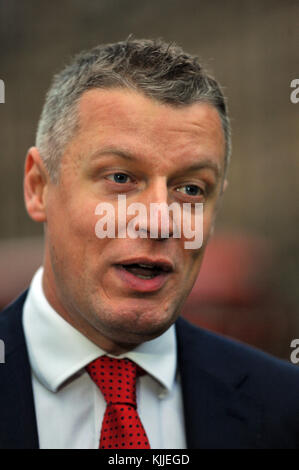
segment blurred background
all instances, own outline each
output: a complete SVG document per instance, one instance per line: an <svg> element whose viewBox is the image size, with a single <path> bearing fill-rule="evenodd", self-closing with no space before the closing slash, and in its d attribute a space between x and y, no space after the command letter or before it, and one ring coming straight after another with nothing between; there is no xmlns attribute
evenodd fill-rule
<svg viewBox="0 0 299 470"><path fill-rule="evenodd" d="M36 127L46 91L53 75L76 53L99 43L123 40L131 33L136 37L158 37L175 42L198 56L206 67L220 82L228 99L233 129L233 150L228 187L215 235L208 248L200 275L184 308L184 315L196 324L243 341L288 360L290 356L290 341L299 337L299 253L298 234L299 222L298 199L299 193L298 118L299 104L290 102L291 80L299 78L298 57L298 35L299 2L295 0L150 0L53 0L49 2L34 0L0 0L0 77L5 83L5 104L0 104L0 131L1 147L0 172L0 307L6 305L27 286L42 257L42 227L30 221L24 209L22 182L24 159L28 147L34 143Z"/></svg>

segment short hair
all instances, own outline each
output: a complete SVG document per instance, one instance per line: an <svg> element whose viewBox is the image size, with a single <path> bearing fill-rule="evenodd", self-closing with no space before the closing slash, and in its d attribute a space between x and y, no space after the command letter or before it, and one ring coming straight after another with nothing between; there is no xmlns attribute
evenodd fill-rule
<svg viewBox="0 0 299 470"><path fill-rule="evenodd" d="M137 39L129 37L127 40L111 44L100 45L80 53L59 73L54 76L52 84L47 93L45 102L38 125L36 140L36 144L52 180L58 182L60 160L64 150L78 127L78 102L85 91L96 88L106 89L113 88L125 88L140 92L146 96L166 104L177 106L182 106L192 104L196 102L205 102L214 106L217 110L221 119L226 144L225 171L228 165L231 150L230 125L225 99L220 86L215 79L206 72L196 57L184 52L178 45L166 43L162 40Z"/></svg>

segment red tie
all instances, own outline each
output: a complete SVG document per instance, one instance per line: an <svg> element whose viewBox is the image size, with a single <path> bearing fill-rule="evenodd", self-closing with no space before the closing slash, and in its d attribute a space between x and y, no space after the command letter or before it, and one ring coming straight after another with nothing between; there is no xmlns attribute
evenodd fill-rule
<svg viewBox="0 0 299 470"><path fill-rule="evenodd" d="M150 447L146 433L144 429L137 411L136 394L136 376L140 369L135 363L128 359L116 359L106 356L102 356L89 364L86 369L92 379L101 390L107 403L105 414L103 420L99 448L104 449L149 449Z"/></svg>

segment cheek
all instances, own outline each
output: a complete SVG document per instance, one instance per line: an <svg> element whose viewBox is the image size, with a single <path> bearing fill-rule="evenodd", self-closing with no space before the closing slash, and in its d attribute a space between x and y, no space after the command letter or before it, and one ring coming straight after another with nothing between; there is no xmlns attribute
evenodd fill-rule
<svg viewBox="0 0 299 470"><path fill-rule="evenodd" d="M192 251L196 253L201 251L201 248L205 246L209 238L210 233L213 221L214 207L206 207L197 210L191 214L187 212L183 212L181 228L181 242L184 247L188 247L187 251Z"/></svg>
<svg viewBox="0 0 299 470"><path fill-rule="evenodd" d="M209 237L213 220L213 213L214 215L213 207L206 207L203 212L202 215L196 222L193 220L192 224L193 238L187 239L184 235L180 241L183 253L184 263L186 267L185 274L186 278L192 282L194 282L194 278L196 278L200 268L203 258L203 257ZM188 244L191 240L192 244L186 245L186 241ZM188 249L184 247L187 246L192 247Z"/></svg>
<svg viewBox="0 0 299 470"><path fill-rule="evenodd" d="M82 254L87 250L91 249L101 241L97 239L95 232L95 226L98 219L94 212L96 205L93 201L88 201L83 204L79 197L77 200L60 201L55 201L49 212L47 220L47 231L51 245L55 245L57 253L64 257L68 256L76 265L82 258Z"/></svg>
<svg viewBox="0 0 299 470"><path fill-rule="evenodd" d="M85 240L85 242L96 241L95 227L99 217L95 213L96 206L98 201L86 199L78 197L79 198L74 199L66 206L66 210L65 214L67 218L67 229L70 233L70 235Z"/></svg>

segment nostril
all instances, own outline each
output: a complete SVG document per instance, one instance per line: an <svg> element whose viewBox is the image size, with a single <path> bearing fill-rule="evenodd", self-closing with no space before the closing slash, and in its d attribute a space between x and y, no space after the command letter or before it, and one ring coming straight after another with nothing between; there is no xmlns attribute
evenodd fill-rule
<svg viewBox="0 0 299 470"><path fill-rule="evenodd" d="M150 237L156 241L161 242L162 242L170 238L171 237Z"/></svg>

